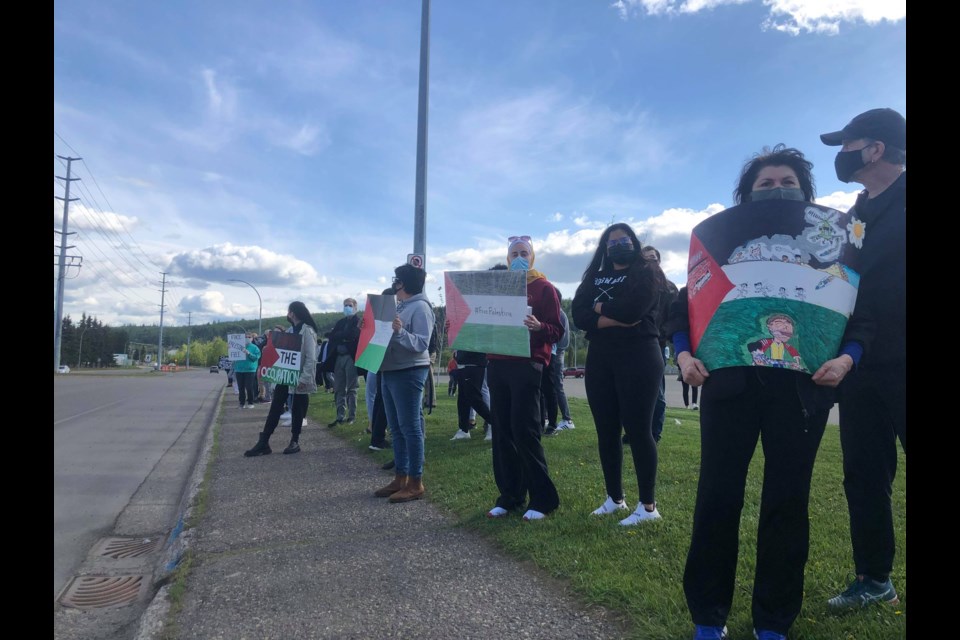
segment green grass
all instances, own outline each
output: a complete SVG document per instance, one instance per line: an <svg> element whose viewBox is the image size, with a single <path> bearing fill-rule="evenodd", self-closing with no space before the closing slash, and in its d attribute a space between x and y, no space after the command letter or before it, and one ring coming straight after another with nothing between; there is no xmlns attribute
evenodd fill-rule
<svg viewBox="0 0 960 640"><path fill-rule="evenodd" d="M659 453L657 499L663 520L629 528L619 527L616 516L601 519L588 516L605 498L594 426L586 400L568 398L576 429L543 440L551 475L560 495L561 507L545 520L531 525L515 517L491 521L484 516L498 496L492 473L490 444L477 429L472 440L449 442L457 427L455 399L447 396L445 385L437 389L438 406L427 419L425 478L428 499L455 516L461 526L481 532L517 558L532 561L544 571L567 582L584 600L622 613L632 627L634 638L655 639L691 638L693 630L682 589L682 573L689 544L699 467L699 412L668 408ZM898 552L892 577L901 599L900 607L875 607L851 614L833 615L824 602L847 586L852 565L847 508L842 486L842 461L837 427L828 426L815 465L811 503L811 545L806 574L804 606L788 637L795 639L899 639L906 635L905 504L905 455L901 452L893 499ZM750 470L741 524L740 551L735 597L728 625L732 638L752 638L751 601L763 459L759 445ZM367 420L361 384L356 424L331 430L379 464L391 459L392 452L368 452ZM321 392L311 397L310 419L324 425L335 418L332 395ZM625 450L624 484L631 507L637 502L637 489L631 457Z"/></svg>

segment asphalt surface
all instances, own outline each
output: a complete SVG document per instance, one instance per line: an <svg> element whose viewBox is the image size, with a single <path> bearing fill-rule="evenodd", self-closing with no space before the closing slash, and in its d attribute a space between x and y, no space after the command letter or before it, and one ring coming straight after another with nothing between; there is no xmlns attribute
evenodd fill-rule
<svg viewBox="0 0 960 640"><path fill-rule="evenodd" d="M217 448L209 463L204 512L189 533L190 569L174 620L176 637L185 639L238 638L552 638L620 638L626 634L614 613L580 604L561 584L528 564L508 557L480 535L464 529L426 500L394 505L372 493L392 479L392 474L312 422L304 428L299 455L281 455L289 439L289 429L279 428L271 440L272 455L245 459L243 452L254 444L266 416L267 404L247 411L235 407L232 392L228 390L222 405Z"/></svg>

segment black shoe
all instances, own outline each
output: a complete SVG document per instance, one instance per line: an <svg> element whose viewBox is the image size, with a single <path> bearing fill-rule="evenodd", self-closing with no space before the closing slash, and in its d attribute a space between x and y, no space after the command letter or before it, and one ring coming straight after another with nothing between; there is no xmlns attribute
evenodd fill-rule
<svg viewBox="0 0 960 640"><path fill-rule="evenodd" d="M629 438L625 433L622 437L622 444L625 444L630 445Z"/></svg>
<svg viewBox="0 0 960 640"><path fill-rule="evenodd" d="M272 451L268 443L270 437L266 437L261 433L258 442L255 446L244 453L244 457L252 457L270 454Z"/></svg>
<svg viewBox="0 0 960 640"><path fill-rule="evenodd" d="M355 418L350 418L345 422L350 425L351 425L355 423Z"/></svg>
<svg viewBox="0 0 960 640"><path fill-rule="evenodd" d="M383 465L382 465L381 469L385 470L389 470L394 468L395 466L395 461L396 460L392 459Z"/></svg>
<svg viewBox="0 0 960 640"><path fill-rule="evenodd" d="M283 454L294 454L300 452L300 448L297 440L291 440L288 446L284 449Z"/></svg>
<svg viewBox="0 0 960 640"><path fill-rule="evenodd" d="M374 451L378 451L387 450L392 448L392 444L388 441L384 441L384 442L376 444L370 444L368 447L369 450Z"/></svg>
<svg viewBox="0 0 960 640"><path fill-rule="evenodd" d="M554 425L549 425L544 432L545 437L546 436L552 436L556 434L557 432L557 427Z"/></svg>
<svg viewBox="0 0 960 640"><path fill-rule="evenodd" d="M337 419L327 425L328 428L333 428L341 424L343 424L343 420Z"/></svg>

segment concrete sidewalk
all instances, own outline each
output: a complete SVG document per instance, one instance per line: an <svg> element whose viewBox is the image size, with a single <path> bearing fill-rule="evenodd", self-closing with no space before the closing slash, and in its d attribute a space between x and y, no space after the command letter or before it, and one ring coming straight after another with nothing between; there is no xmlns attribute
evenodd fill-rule
<svg viewBox="0 0 960 640"><path fill-rule="evenodd" d="M582 605L560 584L527 563L514 560L478 534L464 529L429 502L430 482L426 499L398 505L372 495L393 476L311 420L301 435L301 454L281 455L289 439L289 428L279 427L271 441L274 454L248 459L241 454L255 443L266 416L267 404L248 411L235 408L232 396L222 403L218 453L210 457L206 509L189 536L190 568L179 612L174 615L177 637L187 639L300 638L620 638L628 633L612 612ZM316 393L310 401L323 401L324 396Z"/></svg>

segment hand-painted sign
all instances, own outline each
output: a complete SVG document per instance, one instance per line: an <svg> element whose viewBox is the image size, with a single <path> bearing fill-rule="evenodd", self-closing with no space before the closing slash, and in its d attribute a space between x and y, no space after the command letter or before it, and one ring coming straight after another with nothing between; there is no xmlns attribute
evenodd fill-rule
<svg viewBox="0 0 960 640"><path fill-rule="evenodd" d="M267 342L262 351L259 371L261 379L270 382L295 387L299 382L301 364L302 336L298 334L270 330L267 334Z"/></svg>
<svg viewBox="0 0 960 640"><path fill-rule="evenodd" d="M806 202L786 200L766 200L741 204L712 216L693 229L689 255L687 288L692 346L696 357L703 361L708 370L734 366L766 366L814 373L824 361L835 357L848 319L852 313L859 284L858 263L861 237L850 231L854 223L849 214Z"/></svg>
<svg viewBox="0 0 960 640"><path fill-rule="evenodd" d="M228 348L228 358L232 361L245 360L247 356L245 335L243 332L238 334L228 334L227 338Z"/></svg>
<svg viewBox="0 0 960 640"><path fill-rule="evenodd" d="M530 357L529 330L522 324L528 312L526 289L526 271L445 271L446 314L450 322L447 337L452 348L475 352Z"/></svg>

